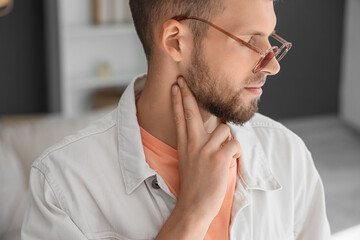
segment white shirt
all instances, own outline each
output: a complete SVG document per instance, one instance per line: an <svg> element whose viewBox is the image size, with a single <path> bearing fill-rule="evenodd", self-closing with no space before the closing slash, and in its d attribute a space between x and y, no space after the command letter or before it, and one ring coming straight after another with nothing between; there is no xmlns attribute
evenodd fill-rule
<svg viewBox="0 0 360 240"><path fill-rule="evenodd" d="M32 165L29 190L30 200L22 226L22 239L119 239L124 240L131 239L142 240L155 238L175 207L177 201L160 175L149 167L145 159L139 125L137 119L135 102L146 82L146 73L132 80L121 97L117 108L99 120L45 150ZM323 186L309 151L302 140L294 133L278 122L256 112L253 118L242 126L228 123L236 139L240 142L242 149L242 166L238 168L235 191L231 215L230 236L231 240L290 240L294 239L309 240L317 240L330 239L330 229L326 215Z"/></svg>

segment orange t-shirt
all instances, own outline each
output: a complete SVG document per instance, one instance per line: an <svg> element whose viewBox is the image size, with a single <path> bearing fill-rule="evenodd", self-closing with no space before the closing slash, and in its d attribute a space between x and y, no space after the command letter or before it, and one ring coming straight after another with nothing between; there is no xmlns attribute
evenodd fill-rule
<svg viewBox="0 0 360 240"><path fill-rule="evenodd" d="M180 183L178 169L178 161L177 150L166 144L153 136L140 126L140 130L144 149L145 158L150 167L153 169L162 177L172 193L177 199L180 189ZM230 239L229 233L230 219L234 193L235 189L236 177L237 162L235 158L233 158L230 165L227 189L223 203L219 212L210 225L204 239L208 240L217 239Z"/></svg>

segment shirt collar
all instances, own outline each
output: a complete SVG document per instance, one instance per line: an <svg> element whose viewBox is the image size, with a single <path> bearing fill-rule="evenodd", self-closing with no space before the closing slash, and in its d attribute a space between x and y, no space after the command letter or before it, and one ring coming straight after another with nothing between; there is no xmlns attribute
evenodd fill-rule
<svg viewBox="0 0 360 240"><path fill-rule="evenodd" d="M125 183L126 191L129 194L143 182L147 178L156 174L154 170L150 168L145 159L144 151L141 138L140 129L137 117L136 100L136 95L139 95L145 84L146 78L146 74L143 74L134 78L126 88L121 97L117 108L118 138L118 142L119 160L123 177Z"/></svg>
<svg viewBox="0 0 360 240"><path fill-rule="evenodd" d="M125 183L126 191L129 194L135 190L146 178L157 174L154 170L150 168L145 159L144 151L140 132L140 128L137 117L136 101L137 97L141 92L145 84L147 74L143 74L134 78L127 87L121 97L117 109L117 121L119 160L123 177ZM266 156L259 140L249 122L246 122L242 127L231 123L227 123L236 139L240 142L242 150L242 160L237 173L248 189L256 189L268 191L280 189L280 185L273 175L269 165L269 161Z"/></svg>

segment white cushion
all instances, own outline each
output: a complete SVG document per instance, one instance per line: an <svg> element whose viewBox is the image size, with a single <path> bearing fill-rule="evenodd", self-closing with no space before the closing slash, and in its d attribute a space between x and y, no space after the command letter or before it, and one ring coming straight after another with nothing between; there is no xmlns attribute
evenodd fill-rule
<svg viewBox="0 0 360 240"><path fill-rule="evenodd" d="M111 111L114 108L108 108L88 113L74 118L63 118L56 115L51 115L42 119L23 121L19 123L9 124L2 124L0 127L0 239L20 239L21 226L27 203L27 191L29 179L30 168L34 160L47 148L59 141L64 137L77 131Z"/></svg>

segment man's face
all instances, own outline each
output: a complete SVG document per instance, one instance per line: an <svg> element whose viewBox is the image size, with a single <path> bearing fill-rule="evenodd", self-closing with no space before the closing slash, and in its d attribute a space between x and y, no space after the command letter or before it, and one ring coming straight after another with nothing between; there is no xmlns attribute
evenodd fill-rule
<svg viewBox="0 0 360 240"><path fill-rule="evenodd" d="M194 43L191 62L185 77L186 82L197 100L200 107L217 117L236 124L241 125L248 121L258 110L258 103L260 96L245 88L247 87L264 84L266 75L275 74L279 71L279 66L274 58L262 71L254 74L252 70L260 58L260 55L216 30L210 27L206 38L200 43ZM270 48L268 37L274 29L276 22L276 17L274 12L272 0L225 0L224 3L227 7L224 13L214 19L213 23L235 35L247 42L252 39L249 43L261 49L266 50ZM256 32L264 32L266 36L249 35L248 32Z"/></svg>

